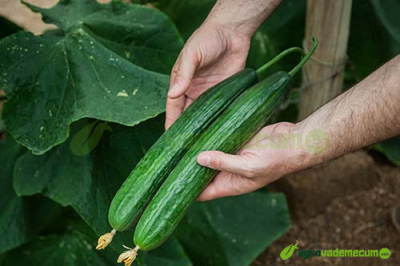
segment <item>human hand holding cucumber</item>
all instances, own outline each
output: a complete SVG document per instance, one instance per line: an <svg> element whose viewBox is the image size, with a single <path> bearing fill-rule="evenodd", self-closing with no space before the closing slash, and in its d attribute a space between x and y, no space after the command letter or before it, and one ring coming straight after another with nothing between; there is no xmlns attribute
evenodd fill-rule
<svg viewBox="0 0 400 266"><path fill-rule="evenodd" d="M214 85L231 76L245 67L246 60L250 44L251 37L257 28L274 9L279 4L281 0L254 0L250 2L245 0L219 0L216 4L200 28L196 30L187 42L180 54L171 72L170 87L167 102L167 109L165 127L169 128L171 125L188 106L202 93Z"/></svg>
<svg viewBox="0 0 400 266"><path fill-rule="evenodd" d="M399 90L394 90L393 84L399 83L400 60L398 56L362 82L324 106L308 118L297 124L282 123L266 127L236 155L230 155L215 151L204 152L199 154L197 161L201 165L221 171L197 199L204 201L220 197L244 194L258 189L283 176L326 161L346 153L394 136L400 133L400 120L395 114L400 111L394 103L399 101ZM254 5L261 12L246 12L255 16L247 17L235 8L238 7L247 10L252 8L253 1L230 0L219 0L208 17L213 23L205 22L186 44L174 67L172 74L170 92L167 102L166 127L168 128L191 102L209 87L230 74L243 68L248 50L248 43L252 34L260 23L273 11L280 1L254 1ZM316 155L306 149L292 149L248 148L263 135L268 135L274 130L289 134L294 131L302 136L304 141L307 135L314 130L324 132L328 138L329 146L322 154ZM202 34L207 32L211 27L214 32L233 28L237 30L229 31L229 39L224 35L213 35L211 43L209 38L203 38ZM234 53L230 53L223 44L236 39L234 32L239 32L242 42L235 46ZM213 45L211 50L205 48L209 45ZM195 61L196 56L204 61ZM239 19L238 14L243 15L244 19ZM218 19L222 19L222 23L215 23ZM338 113L333 118L330 113ZM384 122L378 117L385 117ZM391 72L389 76L382 73ZM367 125L362 121L368 121Z"/></svg>

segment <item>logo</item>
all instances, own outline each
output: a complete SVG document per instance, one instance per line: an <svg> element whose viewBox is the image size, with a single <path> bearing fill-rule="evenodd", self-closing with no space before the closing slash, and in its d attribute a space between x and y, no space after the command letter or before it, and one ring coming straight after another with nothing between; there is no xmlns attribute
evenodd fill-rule
<svg viewBox="0 0 400 266"><path fill-rule="evenodd" d="M389 249L387 248L382 248L379 253L380 258L384 259L388 259L390 257L391 253Z"/></svg>
<svg viewBox="0 0 400 266"><path fill-rule="evenodd" d="M338 248L332 250L320 249L300 249L296 246L298 246L298 241L296 241L296 244L292 244L283 249L280 255L282 260L286 260L292 257L297 249L297 256L304 259L308 259L313 256L318 257L350 257L367 258L374 257L384 259L388 259L391 255L391 251L387 248L383 248L380 250L363 249L357 250L340 249Z"/></svg>
<svg viewBox="0 0 400 266"><path fill-rule="evenodd" d="M281 252L280 257L283 259L281 260L286 260L290 258L292 256L296 249L298 249L297 244L298 246L298 242L297 240L295 245L292 244L287 247Z"/></svg>
<svg viewBox="0 0 400 266"><path fill-rule="evenodd" d="M329 137L327 133L321 130L316 129L309 132L306 137L305 142L306 149L313 154L320 154L328 149L330 145L330 141Z"/></svg>

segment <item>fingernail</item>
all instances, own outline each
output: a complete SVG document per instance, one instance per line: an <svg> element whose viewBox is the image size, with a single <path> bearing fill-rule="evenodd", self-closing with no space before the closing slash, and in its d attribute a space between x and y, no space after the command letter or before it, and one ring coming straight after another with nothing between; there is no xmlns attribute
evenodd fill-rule
<svg viewBox="0 0 400 266"><path fill-rule="evenodd" d="M179 90L179 86L176 82L169 91L168 94L168 96L174 96Z"/></svg>
<svg viewBox="0 0 400 266"><path fill-rule="evenodd" d="M210 165L211 157L207 155L199 155L197 159L198 163L203 166L209 167Z"/></svg>

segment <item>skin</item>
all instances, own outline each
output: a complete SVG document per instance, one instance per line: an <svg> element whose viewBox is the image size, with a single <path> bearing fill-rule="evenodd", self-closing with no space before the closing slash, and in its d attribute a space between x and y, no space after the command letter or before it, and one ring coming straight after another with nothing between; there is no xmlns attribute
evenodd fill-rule
<svg viewBox="0 0 400 266"><path fill-rule="evenodd" d="M400 134L400 56L397 56L361 82L325 105L304 120L296 124L284 122L266 126L247 144L235 155L227 154L217 151L208 151L200 153L196 161L201 165L221 171L197 199L201 201L211 200L216 198L244 194L254 191L284 176L330 160L352 151ZM170 126L187 106L199 95L213 85L244 67L251 36L262 21L266 19L280 1L256 1L252 6L253 1L227 0L217 2L206 21L193 35L184 48L175 65L172 73L169 97L167 101L167 114L166 127ZM320 146L324 149L315 150L306 144L310 137ZM316 129L323 137L319 142L314 138ZM287 146L279 146L279 140L287 142Z"/></svg>

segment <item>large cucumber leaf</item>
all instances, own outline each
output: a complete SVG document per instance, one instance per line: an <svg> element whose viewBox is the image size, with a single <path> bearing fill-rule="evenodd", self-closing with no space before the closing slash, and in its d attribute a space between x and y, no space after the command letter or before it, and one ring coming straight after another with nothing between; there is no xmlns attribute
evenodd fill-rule
<svg viewBox="0 0 400 266"><path fill-rule="evenodd" d="M94 231L98 236L111 230L107 218L109 205L118 188L138 161L164 130L161 117L157 117L132 128L121 126L117 124L110 124L111 131L103 131L101 138L96 147L90 147L91 153L75 155L71 140L93 123L89 120L81 120L73 125L71 137L67 142L55 148L44 155L38 156L26 152L18 159L14 169L14 186L19 196L40 194L46 196L64 206L71 206ZM177 240L173 238L160 248L147 254L142 252L138 260L138 265L191 265ZM124 251L122 244L133 246L132 240L133 230L122 233L118 233L111 245L111 249L120 253ZM47 247L29 245L34 251L40 253L42 248L50 248L52 242L64 237L76 239L76 235L64 235L51 237L42 244ZM91 238L90 244L93 248L97 242L97 238ZM92 256L91 249L87 255ZM36 261L26 257L28 261ZM86 145L93 145L89 141ZM54 257L49 262L54 261ZM91 258L97 260L100 258Z"/></svg>
<svg viewBox="0 0 400 266"><path fill-rule="evenodd" d="M0 242L0 253L19 246L30 240L47 225L51 222L51 221L59 212L59 206L45 198L39 196L31 197L18 197L14 191L12 178L14 165L17 158L26 150L9 137L5 140L0 141L0 229L1 233Z"/></svg>
<svg viewBox="0 0 400 266"><path fill-rule="evenodd" d="M26 32L21 32L0 41L0 87L4 89L9 99L4 108L3 119L7 128L17 141L31 150L35 154L42 154L55 146L64 142L69 137L69 124L82 118L89 117L131 126L160 114L165 110L165 100L169 77L167 76L182 45L179 35L167 16L156 10L138 5L117 3L102 5L90 0L64 0L57 6L48 10L30 7L43 14L46 21L56 23L64 32L65 36L54 36L46 34L38 37Z"/></svg>
<svg viewBox="0 0 400 266"><path fill-rule="evenodd" d="M93 245L96 241L97 237L90 228L81 222L77 221L70 221L68 226L65 230L40 236L33 241L10 252L6 253L2 261L1 265L5 266L18 265L41 265L46 266L63 265L67 266L90 265L102 266L115 265L119 254L112 249L107 249L100 252L95 250ZM137 261L136 265L143 266L176 265L181 266L190 266L191 264L179 243L176 239L172 238L164 246L149 254L140 254Z"/></svg>
<svg viewBox="0 0 400 266"><path fill-rule="evenodd" d="M204 265L235 266L250 265L261 252L273 242L289 230L290 224L290 219L285 197L283 194L278 194L270 193L262 190L242 196L219 199L211 202L201 203L196 203L192 206L179 227L177 233L179 239L183 244L188 254L197 265Z"/></svg>
<svg viewBox="0 0 400 266"><path fill-rule="evenodd" d="M110 124L111 131L104 131L100 141L96 147L91 147L92 153L80 156L75 155L74 151L69 142L92 121L82 120L74 124L71 139L42 156L37 156L27 152L17 160L14 170L14 187L19 195L32 195L40 193L64 206L71 206L96 233L100 235L110 230L107 217L110 203L117 190L146 151L155 141L163 131L162 119L159 117L145 122L133 128L126 127L115 124ZM92 145L88 141L86 145ZM132 243L130 239L127 244Z"/></svg>
<svg viewBox="0 0 400 266"><path fill-rule="evenodd" d="M114 264L115 259L112 259L112 255L105 256L94 249L92 241L96 239L92 231L81 223L71 224L65 231L41 236L29 243L19 248L7 253L3 258L2 265L6 266L11 265L41 265L46 266L63 265L67 266L90 265L106 266ZM115 258L118 253L112 252Z"/></svg>

